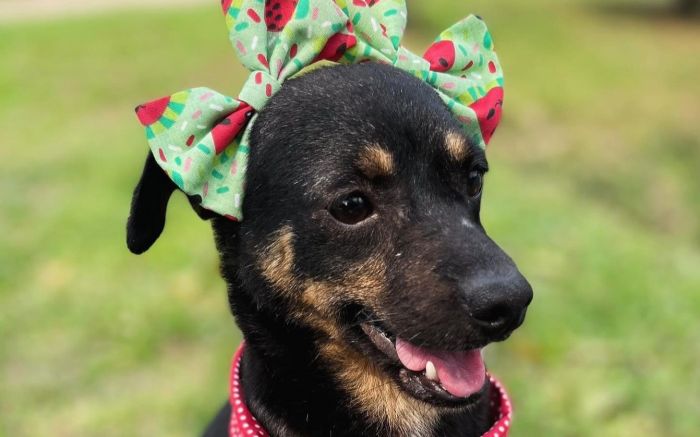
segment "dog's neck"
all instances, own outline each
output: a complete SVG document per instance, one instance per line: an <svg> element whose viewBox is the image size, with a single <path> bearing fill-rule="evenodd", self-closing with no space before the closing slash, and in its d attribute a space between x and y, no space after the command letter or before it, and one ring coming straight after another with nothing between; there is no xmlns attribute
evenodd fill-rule
<svg viewBox="0 0 700 437"><path fill-rule="evenodd" d="M318 346L324 344L324 339L307 328L290 325L259 309L238 290L234 302L234 312L247 340L247 346L241 364L241 376L245 400L251 412L272 436L347 436L370 435L403 436L479 436L488 429L491 419L487 400L471 409L457 412L440 410L413 400L399 399L399 396L409 397L401 393L391 394L377 386L377 395L364 393L382 407L373 409L360 399L342 383L342 379L321 356ZM402 402L410 409L410 415L395 412ZM387 380L382 382L387 386L394 382Z"/></svg>

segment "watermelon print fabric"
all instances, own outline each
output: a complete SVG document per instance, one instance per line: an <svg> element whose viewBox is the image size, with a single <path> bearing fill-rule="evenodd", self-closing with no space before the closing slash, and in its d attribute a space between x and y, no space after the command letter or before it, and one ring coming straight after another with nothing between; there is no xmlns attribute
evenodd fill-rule
<svg viewBox="0 0 700 437"><path fill-rule="evenodd" d="M421 79L434 88L463 127L465 133L475 145L485 148L500 121L503 101L503 74L493 47L493 41L483 21L477 16L469 16L441 33L421 57L400 46L407 19L406 3L402 0L223 0L221 4L229 31L229 38L240 61L251 73L236 99L207 88L192 88L136 107L137 117L145 128L148 142L157 162L182 191L191 196L199 196L202 207L234 220L241 220L246 169L249 150L248 137L256 115L286 80L317 66L331 63L350 64L369 61L392 65Z"/></svg>

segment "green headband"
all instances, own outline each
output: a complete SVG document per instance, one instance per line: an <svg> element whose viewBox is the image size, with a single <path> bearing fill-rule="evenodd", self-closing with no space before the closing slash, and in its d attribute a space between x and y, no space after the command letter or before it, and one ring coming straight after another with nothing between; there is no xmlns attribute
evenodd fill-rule
<svg viewBox="0 0 700 437"><path fill-rule="evenodd" d="M251 73L236 100L207 88L193 88L136 107L137 116L145 127L148 141L157 162L181 190L191 196L200 196L202 207L234 220L240 220L249 147L248 139L255 116L281 87L284 81L307 69L330 62L352 64L367 61L389 64L414 75L433 87L456 117L473 143L484 149L500 120L503 97L503 77L490 34L480 17L469 16L443 32L421 58L400 45L406 23L406 6L404 0L223 0L222 5L231 41L242 63Z"/></svg>

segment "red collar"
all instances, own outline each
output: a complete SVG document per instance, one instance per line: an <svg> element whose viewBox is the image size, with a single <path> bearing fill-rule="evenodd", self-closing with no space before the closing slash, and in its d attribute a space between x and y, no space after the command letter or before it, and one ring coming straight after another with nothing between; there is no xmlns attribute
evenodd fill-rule
<svg viewBox="0 0 700 437"><path fill-rule="evenodd" d="M232 408L229 429L229 437L269 437L267 431L261 426L245 404L242 385L240 381L240 365L245 343L241 343L233 358L230 380L230 403ZM509 432L512 419L512 407L509 397L501 383L489 374L492 389L491 394L491 405L498 418L491 428L481 437L507 437Z"/></svg>

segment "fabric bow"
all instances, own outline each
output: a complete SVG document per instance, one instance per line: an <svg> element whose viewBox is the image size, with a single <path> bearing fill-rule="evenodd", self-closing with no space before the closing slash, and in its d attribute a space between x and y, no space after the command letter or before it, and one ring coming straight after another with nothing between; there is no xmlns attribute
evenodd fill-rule
<svg viewBox="0 0 700 437"><path fill-rule="evenodd" d="M208 88L194 88L138 106L136 110L138 118L145 127L148 142L157 162L181 190L191 196L199 196L203 207L234 220L240 220L249 147L248 138L256 114L280 88L284 81L314 66L329 62L350 64L368 61L390 64L414 75L433 87L461 123L466 134L474 144L485 149L500 119L503 97L503 77L490 34L481 18L471 15L442 32L421 58L400 45L406 23L405 0L223 0L222 4L231 41L242 63L251 72L236 100Z"/></svg>

